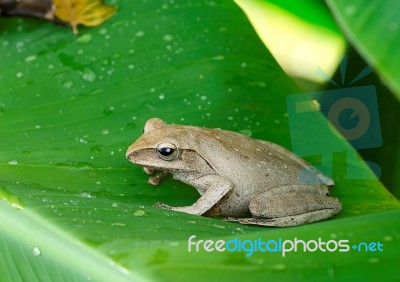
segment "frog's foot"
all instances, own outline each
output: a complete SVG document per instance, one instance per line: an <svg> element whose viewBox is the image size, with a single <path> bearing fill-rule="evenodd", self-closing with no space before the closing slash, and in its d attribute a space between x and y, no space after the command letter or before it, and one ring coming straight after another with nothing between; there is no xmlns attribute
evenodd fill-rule
<svg viewBox="0 0 400 282"><path fill-rule="evenodd" d="M218 175L206 175L193 180L192 184L198 188L203 188L207 187L207 189L197 201L193 205L189 206L175 207L171 207L165 204L161 203L157 203L155 207L159 207L171 210L185 213L193 215L203 215L211 209L232 189L233 185L231 182L222 177Z"/></svg>
<svg viewBox="0 0 400 282"><path fill-rule="evenodd" d="M169 209L174 208L162 202L158 202L154 204L154 207L166 209Z"/></svg>
<svg viewBox="0 0 400 282"><path fill-rule="evenodd" d="M203 212L201 210L197 210L192 206L174 207L173 207L161 202L157 202L154 206L156 207L165 209L175 211L181 212L194 215L202 215Z"/></svg>
<svg viewBox="0 0 400 282"><path fill-rule="evenodd" d="M309 212L309 213L291 216L287 216L279 218L233 218L229 217L224 219L224 221L237 222L241 224L249 225L253 225L275 227L284 227L295 226L310 223L327 219L327 215L326 211L320 210ZM332 216L337 213L334 212L330 215Z"/></svg>
<svg viewBox="0 0 400 282"><path fill-rule="evenodd" d="M159 185L159 184L164 177L168 175L168 172L167 171L163 171L161 172L155 176L149 177L148 182L150 184L155 185Z"/></svg>
<svg viewBox="0 0 400 282"><path fill-rule="evenodd" d="M228 217L223 219L224 221L235 222L242 224L249 225L271 226L277 227L278 226L279 226L277 222L276 223L274 219L266 219L248 218L238 218Z"/></svg>
<svg viewBox="0 0 400 282"><path fill-rule="evenodd" d="M153 174L155 170L153 168L149 167L143 167L144 172L149 175Z"/></svg>

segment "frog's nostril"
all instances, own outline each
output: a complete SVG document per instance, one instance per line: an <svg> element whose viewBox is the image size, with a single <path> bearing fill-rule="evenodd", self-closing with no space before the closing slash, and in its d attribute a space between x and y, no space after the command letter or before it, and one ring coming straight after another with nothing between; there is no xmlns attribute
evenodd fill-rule
<svg viewBox="0 0 400 282"><path fill-rule="evenodd" d="M136 152L132 152L128 154L127 153L126 157L128 160L133 161L134 158L136 154L134 153Z"/></svg>

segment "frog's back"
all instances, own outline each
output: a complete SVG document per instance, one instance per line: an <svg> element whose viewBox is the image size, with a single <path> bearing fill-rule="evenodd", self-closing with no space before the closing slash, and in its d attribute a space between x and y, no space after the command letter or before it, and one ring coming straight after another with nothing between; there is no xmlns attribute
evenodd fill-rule
<svg viewBox="0 0 400 282"><path fill-rule="evenodd" d="M217 129L210 129L198 128L195 131L191 130L193 136L191 138L199 153L213 168L219 175L229 178L237 186L245 187L250 194L255 190L267 190L279 186L295 184L324 184L328 186L334 185L331 180L312 167L305 161L278 145L265 141L253 139L247 136L235 132Z"/></svg>

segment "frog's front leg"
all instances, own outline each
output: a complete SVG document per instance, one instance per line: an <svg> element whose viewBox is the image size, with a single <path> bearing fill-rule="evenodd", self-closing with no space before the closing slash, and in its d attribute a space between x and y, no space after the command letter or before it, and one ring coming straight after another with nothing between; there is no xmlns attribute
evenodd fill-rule
<svg viewBox="0 0 400 282"><path fill-rule="evenodd" d="M326 186L322 185L289 185L291 186L278 187L258 195L251 200L249 208L254 218L228 218L227 221L235 221L244 224L249 224L267 226L274 226L278 227L293 226L314 222L326 219L331 217L340 211L342 206L339 200L328 196Z"/></svg>
<svg viewBox="0 0 400 282"><path fill-rule="evenodd" d="M176 207L172 207L167 205L163 203L157 203L156 206L167 209L186 213L196 215L202 215L212 208L216 204L233 188L233 184L228 180L218 175L207 175L195 179L191 179L189 184L194 186L202 195L194 204L190 206Z"/></svg>
<svg viewBox="0 0 400 282"><path fill-rule="evenodd" d="M164 178L170 173L167 171L163 171L159 173L156 176L152 176L148 178L148 183L156 186L159 185L159 184L163 178Z"/></svg>

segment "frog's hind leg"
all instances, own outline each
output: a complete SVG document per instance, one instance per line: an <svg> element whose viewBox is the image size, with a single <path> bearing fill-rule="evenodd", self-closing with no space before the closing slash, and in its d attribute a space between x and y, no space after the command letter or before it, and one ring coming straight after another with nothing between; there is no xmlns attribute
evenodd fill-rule
<svg viewBox="0 0 400 282"><path fill-rule="evenodd" d="M280 227L293 226L320 221L329 218L338 213L341 209L341 204L337 198L333 198L326 195L327 187L322 185L317 187L311 185L290 185L288 186L278 187L258 195L252 199L248 207L254 218L227 218L226 221L234 221L243 224Z"/></svg>
<svg viewBox="0 0 400 282"><path fill-rule="evenodd" d="M293 226L310 223L323 220L327 218L326 212L322 211L315 211L305 214L297 215L293 216L289 216L278 218L233 218L229 217L224 219L225 221L236 222L247 225L253 225L273 227L284 227ZM337 213L332 213L331 217L332 216Z"/></svg>

